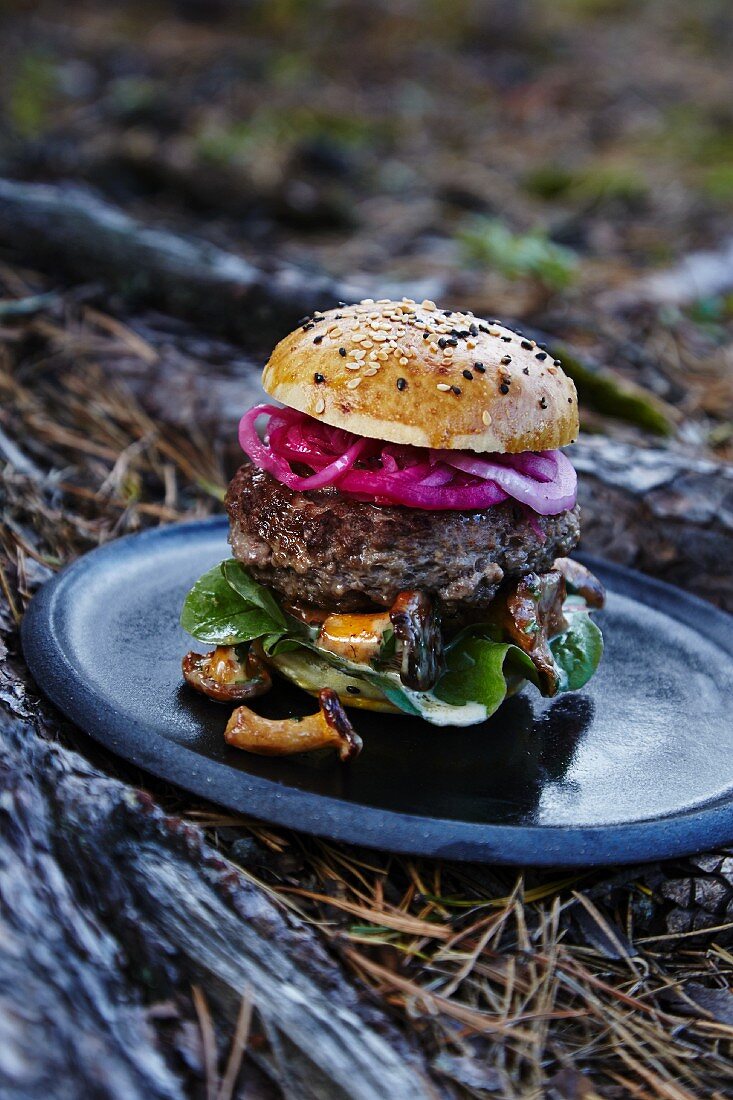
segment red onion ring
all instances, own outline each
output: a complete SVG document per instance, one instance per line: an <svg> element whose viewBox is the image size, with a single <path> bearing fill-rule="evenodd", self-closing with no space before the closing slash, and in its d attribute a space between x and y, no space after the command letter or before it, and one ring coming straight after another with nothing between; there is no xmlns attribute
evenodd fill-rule
<svg viewBox="0 0 733 1100"><path fill-rule="evenodd" d="M335 486L346 495L380 504L399 505L428 510L481 510L511 497L538 515L553 515L574 508L576 497L576 474L568 459L559 451L480 455L469 451L436 450L388 443L362 437L325 424L292 409L263 404L253 407L242 418L239 428L239 443L252 462L295 491L306 491ZM264 443L256 432L256 421L266 414L269 418ZM296 474L293 464L314 471L311 475Z"/></svg>

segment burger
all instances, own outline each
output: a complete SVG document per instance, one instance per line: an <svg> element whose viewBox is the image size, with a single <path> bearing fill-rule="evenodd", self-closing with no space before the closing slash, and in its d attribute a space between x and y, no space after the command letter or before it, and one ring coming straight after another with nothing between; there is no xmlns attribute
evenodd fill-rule
<svg viewBox="0 0 733 1100"><path fill-rule="evenodd" d="M239 442L248 460L236 472L226 495L232 557L200 577L185 600L181 621L185 631L216 648L206 654L187 653L182 665L188 684L219 701L239 704L227 726L227 741L259 753L286 753L334 745L345 760L357 752L361 742L344 708L362 708L412 715L442 726L483 724L508 696L528 682L546 696L583 687L601 660L602 637L589 612L603 606L603 587L586 569L568 557L580 538L575 471L561 448L575 440L579 428L575 384L542 345L501 324L424 302L368 299L309 316L277 346L263 372L263 388L274 401L246 411L239 426ZM286 677L319 699L319 712L302 719L265 719L246 704L270 688L273 674Z"/></svg>

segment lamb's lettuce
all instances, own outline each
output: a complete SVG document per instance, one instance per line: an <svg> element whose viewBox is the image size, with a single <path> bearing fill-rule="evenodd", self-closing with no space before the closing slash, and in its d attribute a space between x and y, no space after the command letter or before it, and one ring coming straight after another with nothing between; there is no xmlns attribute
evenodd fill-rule
<svg viewBox="0 0 733 1100"><path fill-rule="evenodd" d="M519 647L496 636L496 627L482 624L466 628L446 648L446 669L431 692L416 692L404 686L396 669L390 665L392 639L387 637L374 666L361 665L316 646L317 631L282 610L272 593L253 579L242 564L232 559L208 571L197 581L185 599L180 625L198 640L219 645L234 645L255 641L275 664L287 653L308 655L308 664L327 670L331 668L355 683L369 684L400 710L439 725L468 725L482 721L496 711L511 690L523 680L541 686L534 664ZM559 672L559 691L577 690L585 684L598 666L602 651L602 635L588 615L584 601L576 596L568 600L565 609L568 630L550 640L550 648Z"/></svg>

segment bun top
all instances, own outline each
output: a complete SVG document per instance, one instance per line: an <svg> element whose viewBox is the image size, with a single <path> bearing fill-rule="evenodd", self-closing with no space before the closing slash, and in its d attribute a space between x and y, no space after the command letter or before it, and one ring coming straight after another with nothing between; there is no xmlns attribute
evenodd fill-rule
<svg viewBox="0 0 733 1100"><path fill-rule="evenodd" d="M516 452L555 449L574 441L578 432L577 398L574 383L539 345L495 321L488 322L466 313L438 309L433 302L367 300L314 315L278 344L263 372L263 388L276 400L336 427L358 434L391 442L436 448L469 449L478 452Z"/></svg>

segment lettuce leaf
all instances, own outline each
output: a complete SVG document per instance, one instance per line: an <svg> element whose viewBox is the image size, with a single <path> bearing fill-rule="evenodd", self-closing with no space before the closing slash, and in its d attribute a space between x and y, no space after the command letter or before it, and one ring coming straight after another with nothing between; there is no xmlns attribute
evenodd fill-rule
<svg viewBox="0 0 733 1100"><path fill-rule="evenodd" d="M288 632L300 624L294 619L289 622L269 590L255 582L239 562L231 559L214 567L200 577L189 592L183 606L180 622L183 629L197 639L218 645L232 645L247 642L263 636Z"/></svg>

